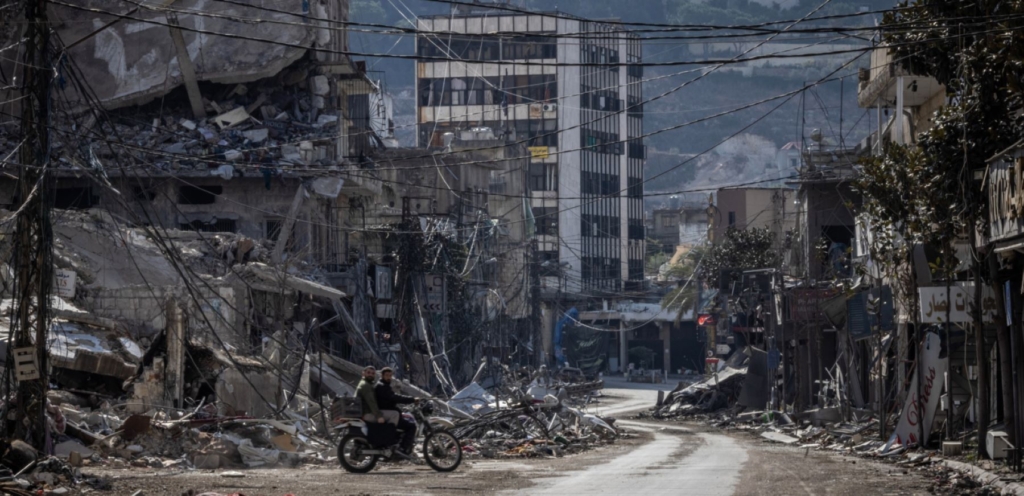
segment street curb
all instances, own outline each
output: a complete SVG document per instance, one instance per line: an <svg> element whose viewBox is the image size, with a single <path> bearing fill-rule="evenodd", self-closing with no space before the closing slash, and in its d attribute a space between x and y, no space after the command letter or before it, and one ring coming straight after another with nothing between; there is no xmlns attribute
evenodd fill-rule
<svg viewBox="0 0 1024 496"><path fill-rule="evenodd" d="M1024 485L1019 483L1002 481L998 475L970 464L951 460L941 460L944 465L955 470L968 473L976 478L985 485L989 485L1000 489L1000 494L1005 495L1013 495L1024 496Z"/></svg>

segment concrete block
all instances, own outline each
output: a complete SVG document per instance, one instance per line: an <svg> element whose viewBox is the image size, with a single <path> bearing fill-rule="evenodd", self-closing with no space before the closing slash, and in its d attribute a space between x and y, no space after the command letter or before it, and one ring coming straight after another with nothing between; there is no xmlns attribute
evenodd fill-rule
<svg viewBox="0 0 1024 496"><path fill-rule="evenodd" d="M330 90L329 82L327 77L323 75L319 75L312 78L312 94L319 96L324 96L328 94Z"/></svg>
<svg viewBox="0 0 1024 496"><path fill-rule="evenodd" d="M196 454L193 459L193 464L196 469L215 469L221 467L221 455L217 454Z"/></svg>
<svg viewBox="0 0 1024 496"><path fill-rule="evenodd" d="M1013 448L1005 431L997 431L991 430L987 432L986 443L986 449L991 459L1002 459L1007 457L1007 451Z"/></svg>
<svg viewBox="0 0 1024 496"><path fill-rule="evenodd" d="M825 423L833 423L842 421L842 416L838 408L834 407L829 408L821 408L807 412L810 413L812 422L815 426L819 426Z"/></svg>

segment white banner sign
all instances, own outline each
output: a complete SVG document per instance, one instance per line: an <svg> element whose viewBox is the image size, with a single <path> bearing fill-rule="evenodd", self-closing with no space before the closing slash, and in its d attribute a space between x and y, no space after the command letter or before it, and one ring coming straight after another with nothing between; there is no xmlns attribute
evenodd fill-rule
<svg viewBox="0 0 1024 496"><path fill-rule="evenodd" d="M62 298L74 298L75 294L77 275L75 271L66 269L56 269L55 274L55 282L57 295Z"/></svg>
<svg viewBox="0 0 1024 496"><path fill-rule="evenodd" d="M943 286L923 287L919 288L921 321L925 323L942 323L946 322L948 311L949 321L955 323L973 323L974 290L972 285L956 285L949 288L949 298L947 298L947 288ZM987 285L982 287L982 317L984 323L993 323L997 312L996 293Z"/></svg>
<svg viewBox="0 0 1024 496"><path fill-rule="evenodd" d="M940 337L934 333L928 333L925 338L920 355L923 359L923 381L920 388L920 398L918 384L919 378L916 369L910 387L909 392L894 433L882 451L887 452L893 444L899 444L905 446L912 443L926 445L931 431L940 397L947 366L947 360L939 359L940 347ZM922 406L924 418L923 428L924 438L922 443L918 438L922 412Z"/></svg>

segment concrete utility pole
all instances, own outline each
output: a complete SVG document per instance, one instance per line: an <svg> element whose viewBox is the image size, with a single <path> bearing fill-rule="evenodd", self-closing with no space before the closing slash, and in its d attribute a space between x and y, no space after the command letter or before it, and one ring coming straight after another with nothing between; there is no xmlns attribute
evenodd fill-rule
<svg viewBox="0 0 1024 496"><path fill-rule="evenodd" d="M531 258L530 269L530 277L531 323L533 338L535 349L534 357L537 361L536 366L544 364L543 330L541 310L540 265L537 243L535 238L530 241L530 254Z"/></svg>
<svg viewBox="0 0 1024 496"><path fill-rule="evenodd" d="M49 216L49 198L45 175L49 160L49 143L48 124L50 83L52 76L49 47L49 31L46 0L25 0L25 40L21 68L24 98L21 109L21 130L24 141L19 156L21 167L18 192L20 203L16 220L14 269L15 273L14 311L11 323L17 359L15 374L18 382L16 421L8 437L25 440L44 453L47 439L45 408L48 379L46 357L47 335L50 313L50 292L53 285L52 250L52 233ZM17 351L24 350L24 356Z"/></svg>

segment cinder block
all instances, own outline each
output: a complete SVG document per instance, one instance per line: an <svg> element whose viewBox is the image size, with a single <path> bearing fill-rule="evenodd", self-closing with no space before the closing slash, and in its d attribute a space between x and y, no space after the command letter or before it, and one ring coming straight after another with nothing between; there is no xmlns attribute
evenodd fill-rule
<svg viewBox="0 0 1024 496"><path fill-rule="evenodd" d="M963 443L959 441L948 441L942 443L942 452L943 456L958 456L962 454L963 448Z"/></svg>
<svg viewBox="0 0 1024 496"><path fill-rule="evenodd" d="M193 464L196 469L215 469L221 467L221 455L215 454L196 454L193 459Z"/></svg>

